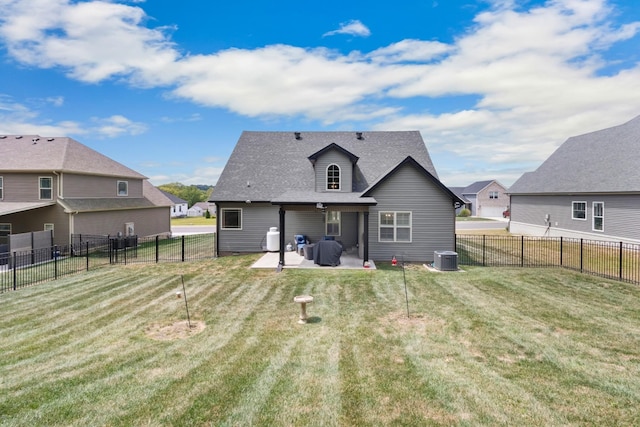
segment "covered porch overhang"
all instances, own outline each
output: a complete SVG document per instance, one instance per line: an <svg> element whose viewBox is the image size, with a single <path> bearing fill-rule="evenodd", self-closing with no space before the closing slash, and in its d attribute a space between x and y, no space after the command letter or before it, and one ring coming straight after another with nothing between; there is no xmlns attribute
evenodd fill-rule
<svg viewBox="0 0 640 427"><path fill-rule="evenodd" d="M285 265L285 216L287 211L313 211L330 212L334 211L345 212L355 212L362 213L363 217L363 264L369 261L369 210L370 206L375 206L378 202L372 197L362 197L361 193L321 192L311 192L292 191L281 194L279 197L272 199L271 204L279 206L279 228L280 232L279 253L279 263L278 270L281 270Z"/></svg>

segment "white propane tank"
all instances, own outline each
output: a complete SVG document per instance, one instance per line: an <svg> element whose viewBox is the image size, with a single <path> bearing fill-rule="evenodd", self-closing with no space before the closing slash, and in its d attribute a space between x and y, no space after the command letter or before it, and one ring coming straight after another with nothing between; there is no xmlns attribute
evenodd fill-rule
<svg viewBox="0 0 640 427"><path fill-rule="evenodd" d="M276 252L280 250L280 246L279 242L280 238L280 234L277 227L271 227L267 233L266 239L266 243L267 251Z"/></svg>

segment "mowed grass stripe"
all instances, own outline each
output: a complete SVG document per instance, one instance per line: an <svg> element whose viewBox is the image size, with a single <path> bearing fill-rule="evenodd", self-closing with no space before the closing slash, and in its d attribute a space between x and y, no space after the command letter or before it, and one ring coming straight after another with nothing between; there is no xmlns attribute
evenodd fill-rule
<svg viewBox="0 0 640 427"><path fill-rule="evenodd" d="M92 284L62 278L56 292L44 292L38 297L21 298L21 292L2 295L10 304L0 306L0 331L11 325L12 333L3 335L2 349L18 352L45 342L56 348L40 348L41 356L32 351L30 363L0 358L0 425L25 425L429 425L634 425L639 418L640 386L635 380L640 372L639 328L640 289L600 279L583 281L583 276L556 270L489 269L469 268L466 273L432 273L420 266L408 265L405 271L411 316L407 317L402 269L381 265L380 270L356 272L331 269L312 270L258 271L249 268L256 255L174 265L132 266L89 273ZM184 340L156 341L145 335L146 326L186 320L184 299L175 297L184 277L192 320L205 322L205 330ZM12 325L6 315L17 314L19 298L30 315L43 317L31 339L20 338L29 332L29 324ZM308 307L310 324L298 325L299 305L292 301L297 294L312 294L315 299ZM103 287L109 304L102 308L99 288ZM96 288L76 300L83 287ZM55 324L59 318L74 325ZM625 307L614 307L617 301L625 301ZM47 341L50 332L60 339ZM56 362L44 361L49 353ZM61 309L60 317L49 313ZM61 333L67 326L73 333Z"/></svg>

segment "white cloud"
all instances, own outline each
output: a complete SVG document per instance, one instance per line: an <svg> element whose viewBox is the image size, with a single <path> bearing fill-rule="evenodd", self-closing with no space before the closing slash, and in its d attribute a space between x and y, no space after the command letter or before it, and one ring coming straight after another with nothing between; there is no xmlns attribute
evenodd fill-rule
<svg viewBox="0 0 640 427"><path fill-rule="evenodd" d="M222 108L250 117L298 116L327 123L376 123L376 129L421 129L431 151L452 153L470 162L535 165L547 157L566 137L621 123L640 113L640 65L627 62L607 62L607 50L619 42L638 38L640 22L615 22L621 19L607 0L553 0L525 9L512 0L493 0L491 9L477 14L473 23L449 43L431 40L401 40L368 52L341 53L323 48L310 49L287 45L271 45L253 49L228 49L204 55L182 55L171 41L168 28L148 28L149 20L141 7L98 1L77 3L66 0L0 0L0 36L13 59L29 66L64 69L73 79L95 83L115 78L138 87L166 87L169 94L201 105ZM97 127L106 135L144 132L144 124L114 120ZM359 21L351 21L324 35L347 34L367 37L371 31ZM441 99L459 97L477 100L461 109L432 111ZM12 117L26 122L37 119L31 111L11 112Z"/></svg>
<svg viewBox="0 0 640 427"><path fill-rule="evenodd" d="M72 121L62 121L55 123L40 118L39 113L22 104L14 101L11 97L4 95L0 95L0 134L7 135L31 135L36 134L44 136L66 136L72 134L82 134L84 131L79 123Z"/></svg>
<svg viewBox="0 0 640 427"><path fill-rule="evenodd" d="M331 36L339 34L344 34L362 37L368 37L371 33L369 29L363 24L358 20L352 20L344 23L341 23L339 29L327 32L322 36L324 37Z"/></svg>
<svg viewBox="0 0 640 427"><path fill-rule="evenodd" d="M92 118L92 121L96 124L92 127L91 132L98 135L111 138L123 135L136 135L144 133L147 129L146 125L142 123L133 121L121 115L116 115L106 118Z"/></svg>

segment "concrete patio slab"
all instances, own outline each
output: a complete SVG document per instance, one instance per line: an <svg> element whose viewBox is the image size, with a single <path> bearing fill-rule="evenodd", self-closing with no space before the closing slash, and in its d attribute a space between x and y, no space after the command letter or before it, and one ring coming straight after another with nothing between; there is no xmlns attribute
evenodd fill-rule
<svg viewBox="0 0 640 427"><path fill-rule="evenodd" d="M327 269L353 269L372 270L376 269L375 265L373 261L369 261L370 268L363 268L363 260L352 254L343 253L340 259L341 264L335 267L327 266L322 266L314 264L313 260L307 260L302 256L295 252L285 252L285 268ZM250 268L258 268L277 269L279 261L279 253L275 252L267 252L257 261Z"/></svg>

